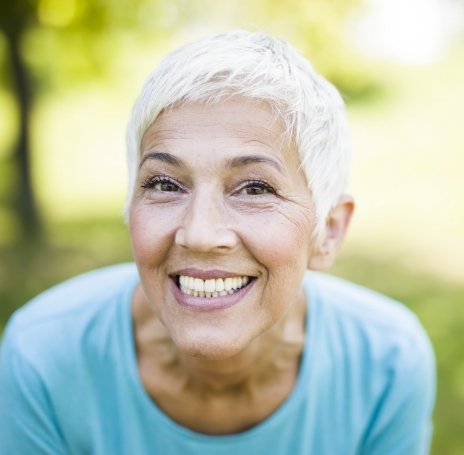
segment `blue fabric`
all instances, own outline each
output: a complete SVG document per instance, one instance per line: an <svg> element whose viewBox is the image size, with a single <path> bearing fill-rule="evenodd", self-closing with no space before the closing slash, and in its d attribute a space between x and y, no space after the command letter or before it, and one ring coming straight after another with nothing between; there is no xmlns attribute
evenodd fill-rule
<svg viewBox="0 0 464 455"><path fill-rule="evenodd" d="M169 418L150 399L139 380L134 349L130 307L131 296L138 279L134 264L125 264L96 271L74 278L40 295L16 313L8 325L2 344L0 370L0 453L5 455L70 454L163 454L249 454L386 455L414 455L427 453L431 431L430 416L434 400L434 358L428 338L414 315L398 303L363 288L329 276L311 272L306 275L304 285L309 304L306 345L297 382L290 396L274 414L252 429L235 435L207 436L182 427Z"/></svg>

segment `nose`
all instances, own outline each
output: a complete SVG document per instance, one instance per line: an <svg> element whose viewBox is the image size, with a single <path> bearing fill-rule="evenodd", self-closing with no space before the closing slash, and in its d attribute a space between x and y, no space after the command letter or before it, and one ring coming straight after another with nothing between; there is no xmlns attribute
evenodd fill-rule
<svg viewBox="0 0 464 455"><path fill-rule="evenodd" d="M175 236L175 243L180 246L196 252L224 252L233 249L237 244L239 240L237 233L234 230L227 222L227 211L224 203L222 194L213 188L207 188L193 192L187 204L181 224L177 230Z"/></svg>

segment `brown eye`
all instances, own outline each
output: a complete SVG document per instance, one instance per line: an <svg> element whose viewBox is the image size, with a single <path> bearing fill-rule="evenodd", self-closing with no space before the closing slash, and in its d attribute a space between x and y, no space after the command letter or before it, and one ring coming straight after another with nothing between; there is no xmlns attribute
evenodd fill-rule
<svg viewBox="0 0 464 455"><path fill-rule="evenodd" d="M169 181L164 181L166 182L158 182L152 187L155 189L161 191L168 191L166 192L178 191L179 189L179 187L175 184Z"/></svg>
<svg viewBox="0 0 464 455"><path fill-rule="evenodd" d="M149 189L161 192L176 192L181 190L181 187L174 181L168 177L164 176L155 176L149 178L142 184L142 188Z"/></svg>
<svg viewBox="0 0 464 455"><path fill-rule="evenodd" d="M265 194L275 194L275 190L271 186L265 182L261 181L249 181L240 189L240 193L252 196L257 196Z"/></svg>

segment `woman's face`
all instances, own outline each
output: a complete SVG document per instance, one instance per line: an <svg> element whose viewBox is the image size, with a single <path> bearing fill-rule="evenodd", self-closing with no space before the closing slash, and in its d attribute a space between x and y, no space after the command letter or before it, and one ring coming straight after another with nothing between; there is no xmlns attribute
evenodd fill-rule
<svg viewBox="0 0 464 455"><path fill-rule="evenodd" d="M212 358L226 358L238 353L282 318L301 296L302 277L311 257L311 240L314 227L313 205L296 151L283 137L283 127L275 118L267 104L235 98L217 105L189 104L162 113L148 129L143 137L141 162L130 214L130 228L134 254L146 299L156 317L160 319L177 348L190 355Z"/></svg>

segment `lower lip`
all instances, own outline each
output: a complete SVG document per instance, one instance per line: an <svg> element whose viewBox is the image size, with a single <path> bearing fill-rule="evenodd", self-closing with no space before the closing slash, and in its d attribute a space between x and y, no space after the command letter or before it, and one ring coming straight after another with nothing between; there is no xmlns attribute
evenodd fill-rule
<svg viewBox="0 0 464 455"><path fill-rule="evenodd" d="M248 292L254 284L255 280L253 280L248 284L233 294L230 294L223 296L208 298L195 297L184 293L179 289L175 282L171 278L170 283L171 289L178 304L188 309L195 311L211 312L226 309L237 304Z"/></svg>

